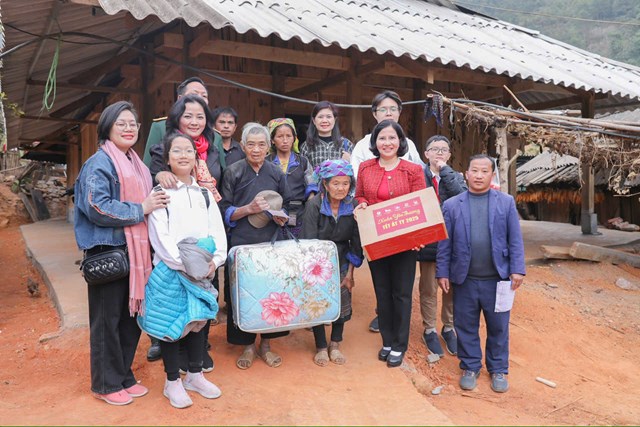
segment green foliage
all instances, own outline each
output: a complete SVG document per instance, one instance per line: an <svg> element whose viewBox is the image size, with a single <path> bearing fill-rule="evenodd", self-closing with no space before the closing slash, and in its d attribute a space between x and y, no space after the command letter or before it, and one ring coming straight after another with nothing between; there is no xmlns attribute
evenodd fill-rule
<svg viewBox="0 0 640 427"><path fill-rule="evenodd" d="M21 116L25 114L19 107L17 103L10 102L5 92L0 92L0 100L3 104L5 109L7 109L17 116Z"/></svg>
<svg viewBox="0 0 640 427"><path fill-rule="evenodd" d="M464 6L489 16L539 31L545 35L612 59L640 66L640 25L629 25L571 20L563 17L570 17L597 20L640 23L640 1L635 0L473 0L460 0ZM520 13L479 6L471 6L471 4L491 6L496 8L509 9L526 12Z"/></svg>

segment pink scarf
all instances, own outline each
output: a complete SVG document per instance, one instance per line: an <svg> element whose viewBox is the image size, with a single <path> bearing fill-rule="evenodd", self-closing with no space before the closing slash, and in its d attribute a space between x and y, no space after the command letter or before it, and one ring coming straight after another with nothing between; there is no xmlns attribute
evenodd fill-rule
<svg viewBox="0 0 640 427"><path fill-rule="evenodd" d="M146 217L144 221L124 228L130 263L129 288L129 310L132 317L137 313L144 314L144 305L145 287L152 269ZM152 190L152 180L149 170L144 164L134 150L127 151L131 159L107 139L101 147L111 159L115 166L120 184L120 202L142 203Z"/></svg>

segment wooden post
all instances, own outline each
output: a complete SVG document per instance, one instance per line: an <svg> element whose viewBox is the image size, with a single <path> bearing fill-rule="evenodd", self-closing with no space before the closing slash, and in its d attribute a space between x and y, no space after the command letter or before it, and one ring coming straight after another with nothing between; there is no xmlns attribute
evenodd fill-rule
<svg viewBox="0 0 640 427"><path fill-rule="evenodd" d="M134 148L141 158L144 154L148 134L154 115L152 97L156 95L151 93L148 89L149 85L153 80L153 61L146 55L141 55L141 61L142 77L141 81L142 97L140 120L142 124L139 131L138 141ZM153 52L153 44L148 44L144 47Z"/></svg>
<svg viewBox="0 0 640 427"><path fill-rule="evenodd" d="M517 165L516 156L518 149L516 145L515 149L509 150L510 160L513 159L513 162L509 164L508 173L508 193L516 199L517 193L516 169Z"/></svg>
<svg viewBox="0 0 640 427"><path fill-rule="evenodd" d="M593 168L591 164L588 164L581 159L580 164L582 184L581 193L581 227L582 233L591 235L600 234L597 230L597 215L595 212L595 184ZM583 118L594 118L595 106L595 95L592 93L586 93L582 98L582 103L581 110Z"/></svg>
<svg viewBox="0 0 640 427"><path fill-rule="evenodd" d="M285 82L286 78L283 72L284 68L281 64L276 62L272 64L272 92L280 94L285 94ZM284 101L279 98L271 97L271 117L276 118L285 116Z"/></svg>
<svg viewBox="0 0 640 427"><path fill-rule="evenodd" d="M76 143L67 145L67 188L73 187L81 166L80 155L80 146L78 143L80 138L79 134L75 132L68 137L71 139L75 139ZM74 222L74 206L71 197L67 197L67 212L66 214L67 222L72 223Z"/></svg>
<svg viewBox="0 0 640 427"><path fill-rule="evenodd" d="M408 135L409 138L413 139L419 154L422 158L424 152L426 139L424 131L423 116L423 112L424 104L415 104L412 109L413 111L412 119L413 125L413 135ZM424 83L421 79L413 79L413 100L423 99L422 90Z"/></svg>
<svg viewBox="0 0 640 427"><path fill-rule="evenodd" d="M493 129L495 141L496 151L498 155L498 166L500 186L500 190L505 193L508 193L509 181L509 164L508 147L506 131L506 123L503 121L496 121Z"/></svg>
<svg viewBox="0 0 640 427"><path fill-rule="evenodd" d="M357 75L355 70L360 61L360 55L355 49L351 49L349 53L352 60L352 63L347 80L347 104L362 104L362 81ZM363 123L363 109L357 108L350 108L347 113L348 126L342 128L341 130L346 134L348 138L355 142L362 138L364 136Z"/></svg>

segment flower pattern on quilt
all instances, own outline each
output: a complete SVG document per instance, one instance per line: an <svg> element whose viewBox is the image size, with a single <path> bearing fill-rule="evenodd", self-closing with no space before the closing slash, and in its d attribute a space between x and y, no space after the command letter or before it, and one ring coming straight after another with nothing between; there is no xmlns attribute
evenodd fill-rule
<svg viewBox="0 0 640 427"><path fill-rule="evenodd" d="M299 313L299 308L291 298L287 292L271 292L268 297L261 300L260 303L262 306L262 319L266 322L277 327L288 325Z"/></svg>
<svg viewBox="0 0 640 427"><path fill-rule="evenodd" d="M327 256L326 253L318 252L308 252L301 262L302 278L305 284L312 286L324 285L329 280L333 274L333 267L331 261Z"/></svg>

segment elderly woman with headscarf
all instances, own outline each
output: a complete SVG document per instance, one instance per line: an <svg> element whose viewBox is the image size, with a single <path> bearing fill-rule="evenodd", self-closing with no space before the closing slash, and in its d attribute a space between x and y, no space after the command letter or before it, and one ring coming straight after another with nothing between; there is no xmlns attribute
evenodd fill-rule
<svg viewBox="0 0 640 427"><path fill-rule="evenodd" d="M330 361L336 364L344 364L347 360L338 348L343 338L344 323L350 319L352 314L351 301L351 292L354 285L353 273L355 267L359 267L363 261L363 255L357 223L354 218L353 213L356 203L350 195L355 187L355 180L353 176L353 170L348 160L327 160L317 167L314 176L318 182L320 190L320 196L312 199L307 205L304 216L302 229L300 237L307 239L317 239L333 241L337 245L340 268L341 288L341 304L340 317L332 323L331 341L328 347L325 331L325 325L313 326L316 350L313 362L320 366L326 366Z"/></svg>
<svg viewBox="0 0 640 427"><path fill-rule="evenodd" d="M272 150L267 159L279 167L285 175L291 199L285 207L290 218L288 223L294 236L298 236L301 229L305 205L318 191L318 187L313 178L313 169L308 159L300 154L296 154L293 149L297 144L297 136L293 120L286 118L277 118L268 122L267 126L269 130L272 144Z"/></svg>
<svg viewBox="0 0 640 427"><path fill-rule="evenodd" d="M244 126L241 139L241 144L246 154L246 158L235 162L226 169L222 182L222 200L219 204L226 224L229 228L229 247L267 242L277 233L278 227L284 225L286 219L274 216L273 221L256 221L255 216L272 207L264 196L266 191L280 194L284 207L290 199L286 178L281 169L273 163L266 160L271 140L268 129L261 124L249 122ZM282 358L270 349L270 339L286 335L289 332L268 333L262 334L259 348L255 346L256 334L242 331L236 326L229 287L225 286L225 299L228 309L227 340L230 344L243 345L244 349L236 363L239 369L248 369L258 355L271 367L281 366ZM230 283L227 268L225 268L226 283Z"/></svg>

